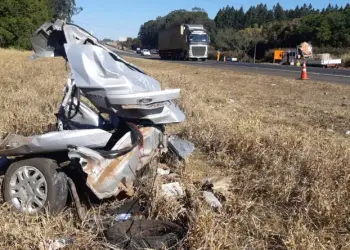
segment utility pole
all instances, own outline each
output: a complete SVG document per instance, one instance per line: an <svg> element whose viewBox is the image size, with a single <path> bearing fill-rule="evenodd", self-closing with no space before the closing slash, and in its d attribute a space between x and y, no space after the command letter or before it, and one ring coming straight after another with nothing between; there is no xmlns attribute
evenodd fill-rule
<svg viewBox="0 0 350 250"><path fill-rule="evenodd" d="M255 65L256 55L256 49L258 42L255 46L254 51L254 63Z"/></svg>

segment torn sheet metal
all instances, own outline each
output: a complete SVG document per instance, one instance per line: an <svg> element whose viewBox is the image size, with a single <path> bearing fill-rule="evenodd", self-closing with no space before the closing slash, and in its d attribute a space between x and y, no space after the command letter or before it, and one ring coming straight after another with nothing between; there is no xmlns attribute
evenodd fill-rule
<svg viewBox="0 0 350 250"><path fill-rule="evenodd" d="M173 135L170 135L168 141L170 149L176 154L183 160L191 154L195 149L195 148L194 144L190 142L183 139L181 139Z"/></svg>
<svg viewBox="0 0 350 250"><path fill-rule="evenodd" d="M203 196L206 202L212 207L217 209L221 209L222 208L222 204L220 202L215 196L212 192L204 191L203 194Z"/></svg>
<svg viewBox="0 0 350 250"><path fill-rule="evenodd" d="M184 194L184 192L179 182L174 182L172 183L167 183L162 185L162 190L164 195L168 197L177 196L183 196Z"/></svg>
<svg viewBox="0 0 350 250"><path fill-rule="evenodd" d="M32 36L31 41L32 46L35 54L30 57L31 60L44 57L65 57L67 56L64 49L64 44L93 44L99 47L103 48L110 53L119 61L140 72L141 73L145 74L145 72L131 63L126 61L121 57L103 45L101 43L97 38L81 27L75 24L67 23L59 19L54 20L56 21L50 21L43 24L36 31Z"/></svg>
<svg viewBox="0 0 350 250"><path fill-rule="evenodd" d="M157 174L161 176L164 175L169 175L170 173L170 169L167 169L157 168Z"/></svg>
<svg viewBox="0 0 350 250"><path fill-rule="evenodd" d="M0 145L0 156L14 156L31 154L36 153L44 153L62 151L67 151L67 145L71 144L84 147L95 148L100 148L105 146L112 134L108 132L101 129L82 129L80 130L75 130L55 131L39 135L27 137L15 134L10 134L6 136Z"/></svg>
<svg viewBox="0 0 350 250"><path fill-rule="evenodd" d="M119 94L126 94L125 91L135 93L153 91L160 91L160 85L158 81L148 76L145 72L134 65L126 61L121 57L101 44L98 39L82 28L76 25L65 22L61 20L55 20L43 24L32 36L31 41L35 54L30 58L34 60L41 57L67 57L78 86L87 84L91 87L96 87L96 85L105 84L112 88L113 85L118 86Z"/></svg>
<svg viewBox="0 0 350 250"><path fill-rule="evenodd" d="M97 88L105 86L109 87L108 92L116 94L122 95L146 92L161 91L159 82L149 76L134 70L129 67L125 63L115 60L108 51L101 47L92 45L72 44L66 44L64 45L73 75L77 85L80 88Z"/></svg>
<svg viewBox="0 0 350 250"><path fill-rule="evenodd" d="M119 214L115 216L115 221L124 221L129 219L133 216L132 215L131 213L125 214L125 213L123 214Z"/></svg>
<svg viewBox="0 0 350 250"><path fill-rule="evenodd" d="M69 238L61 238L63 239L58 239L52 240L52 239L40 242L38 247L39 249L40 250L55 250L62 249L69 246L73 244L73 239Z"/></svg>
<svg viewBox="0 0 350 250"><path fill-rule="evenodd" d="M143 145L135 148L127 154L118 157L114 159L107 159L103 157L95 151L87 148L82 147L72 148L68 154L70 158L79 158L84 172L88 174L87 181L87 185L99 199L107 198L118 195L122 191L127 191L132 188L136 176L136 172L152 160L152 158L159 153L159 145L162 141L162 132L154 127L148 127L146 128L140 128L140 130L143 135ZM122 149L131 145L131 141L130 132L128 132L117 143L112 150Z"/></svg>

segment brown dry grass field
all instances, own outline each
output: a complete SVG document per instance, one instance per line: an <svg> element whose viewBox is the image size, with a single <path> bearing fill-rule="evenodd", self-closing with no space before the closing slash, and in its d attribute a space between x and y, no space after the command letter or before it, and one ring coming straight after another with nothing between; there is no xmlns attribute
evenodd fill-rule
<svg viewBox="0 0 350 250"><path fill-rule="evenodd" d="M189 217L190 228L186 244L193 249L350 249L350 136L345 134L350 128L350 87L310 81L303 81L235 72L140 59L128 58L126 59L139 66L161 83L163 88L181 88L182 96L180 102L187 115L186 122L169 128L195 143L197 149L181 171L182 181L191 194L191 209L180 203L175 206L163 200L152 205L154 218L169 219L173 220L185 212ZM65 63L60 59L43 59L33 62L26 58L32 53L10 50L0 50L0 133L14 132L27 135L46 131L49 124L55 123L54 114L61 97L66 77ZM84 224L78 223L73 209L69 208L59 217L28 218L12 214L5 206L0 210L0 249L34 249L45 239L67 236L74 238L74 244L69 249L103 249L103 239ZM205 177L226 177L230 179L230 189L225 195L224 210L220 213L213 211L200 198L199 190L192 183Z"/></svg>

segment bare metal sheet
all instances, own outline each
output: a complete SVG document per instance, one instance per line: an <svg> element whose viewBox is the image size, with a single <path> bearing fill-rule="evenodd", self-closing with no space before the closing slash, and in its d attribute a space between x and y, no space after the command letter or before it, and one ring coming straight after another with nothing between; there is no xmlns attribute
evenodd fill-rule
<svg viewBox="0 0 350 250"><path fill-rule="evenodd" d="M183 159L184 159L192 153L195 149L195 148L194 144L190 142L183 139L181 139L175 136L170 136L169 139L169 144L171 144L176 151L177 154Z"/></svg>

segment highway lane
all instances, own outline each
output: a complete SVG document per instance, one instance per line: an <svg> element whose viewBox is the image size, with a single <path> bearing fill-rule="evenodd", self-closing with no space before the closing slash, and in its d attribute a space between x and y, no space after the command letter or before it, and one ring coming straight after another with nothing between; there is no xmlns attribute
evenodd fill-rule
<svg viewBox="0 0 350 250"><path fill-rule="evenodd" d="M198 61L178 61L166 60L165 62L185 64L188 65L194 65L204 67L208 67L224 69L242 72L262 74L296 79L300 77L301 71L301 67L280 65L270 64L259 64L236 62L219 62L212 60L208 60L204 62ZM310 80L341 84L350 84L350 70L337 69L325 68L311 67L307 67L308 76ZM147 59L150 60L160 60L159 56L144 57L137 54L127 52L115 51L121 56L127 56Z"/></svg>

